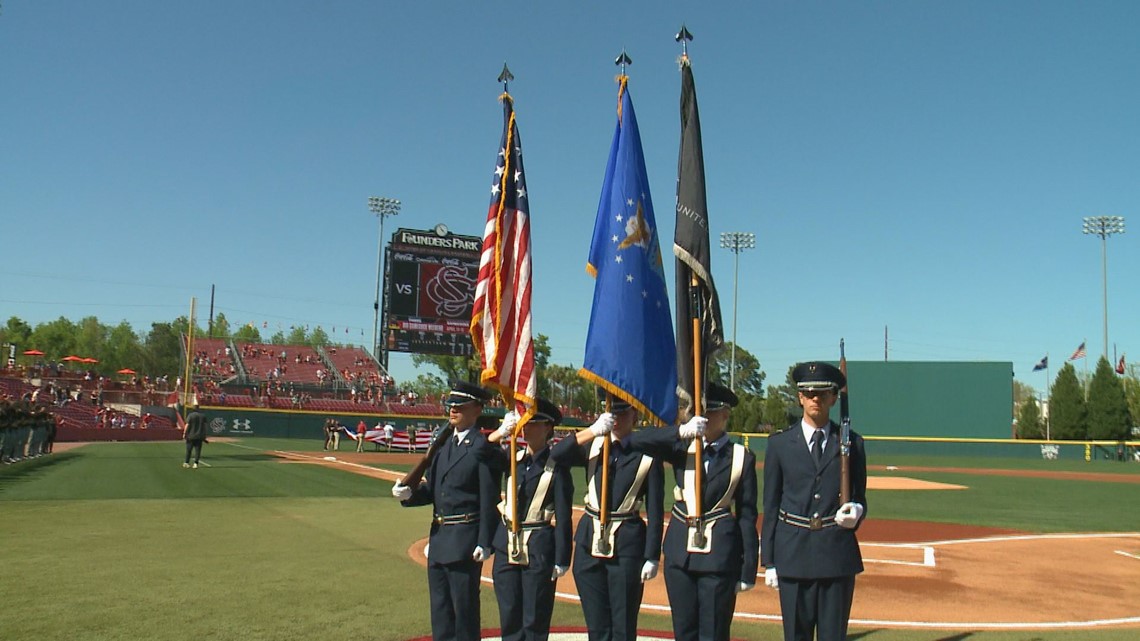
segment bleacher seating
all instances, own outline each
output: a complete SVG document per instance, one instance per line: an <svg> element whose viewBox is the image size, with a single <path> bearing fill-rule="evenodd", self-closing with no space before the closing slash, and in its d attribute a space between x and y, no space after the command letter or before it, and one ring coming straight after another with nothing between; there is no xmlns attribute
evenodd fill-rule
<svg viewBox="0 0 1140 641"><path fill-rule="evenodd" d="M217 338L195 338L193 344L195 363L194 373L218 381L230 378L237 374L236 368L226 340Z"/></svg>
<svg viewBox="0 0 1140 641"><path fill-rule="evenodd" d="M319 385L322 379L317 372L325 373L327 382L331 383L335 374L331 371L318 352L307 346L243 343L237 345L243 366L251 382L264 382L269 380L306 385Z"/></svg>
<svg viewBox="0 0 1140 641"><path fill-rule="evenodd" d="M328 360L337 372L340 378L350 384L358 382L362 383L366 389L374 389L379 393L386 387L384 374L379 364L370 353L363 349L355 346L339 347L324 347L324 351Z"/></svg>
<svg viewBox="0 0 1140 641"><path fill-rule="evenodd" d="M24 394L33 392L36 388L34 385L29 384L17 379L4 378L0 380L0 395L6 395L16 399L21 398Z"/></svg>

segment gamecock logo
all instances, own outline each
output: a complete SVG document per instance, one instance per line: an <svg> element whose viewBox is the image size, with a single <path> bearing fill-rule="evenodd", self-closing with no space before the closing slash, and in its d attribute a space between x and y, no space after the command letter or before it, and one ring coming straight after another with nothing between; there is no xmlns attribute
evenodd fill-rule
<svg viewBox="0 0 1140 641"><path fill-rule="evenodd" d="M465 267L447 266L440 269L431 280L427 282L425 289L428 298L436 307L438 317L453 318L460 317L472 302L475 281L469 277Z"/></svg>
<svg viewBox="0 0 1140 641"><path fill-rule="evenodd" d="M225 429L225 421L220 418L216 418L210 421L210 431L216 434L221 434Z"/></svg>

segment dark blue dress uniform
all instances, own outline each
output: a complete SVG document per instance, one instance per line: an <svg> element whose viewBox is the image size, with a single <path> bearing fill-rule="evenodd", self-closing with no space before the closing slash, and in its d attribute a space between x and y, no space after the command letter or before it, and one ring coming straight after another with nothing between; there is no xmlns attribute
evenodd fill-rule
<svg viewBox="0 0 1140 641"><path fill-rule="evenodd" d="M644 520L636 507L625 515L618 510L634 483L645 455L615 440L611 445L611 456L608 504L613 524L617 525L611 558L593 556L594 520L589 511L580 519L575 536L576 549L573 562L573 572L587 625L589 641L633 641L636 637L637 621L644 587L640 579L641 570L646 561L659 562L663 527L663 467L659 461L651 461L636 501L645 508ZM579 446L573 437L566 437L553 446L551 457L560 465L588 467L592 445ZM599 460L592 478L587 478L587 495L592 487L596 496L601 495L602 466Z"/></svg>
<svg viewBox="0 0 1140 641"><path fill-rule="evenodd" d="M826 440L819 463L814 459L798 423L768 438L763 475L763 519L761 531L761 564L777 570L785 641L809 641L817 628L820 641L845 640L856 575L864 570L855 530L838 526L833 518L840 507L840 427L831 421L826 429ZM866 457L862 436L850 432L850 501L866 506ZM838 390L845 382L838 369L826 364L814 363L810 374L797 366L792 375L801 389L805 388L800 376L818 375L820 381L831 379Z"/></svg>
<svg viewBox="0 0 1140 641"><path fill-rule="evenodd" d="M548 638L556 585L553 575L554 566L569 567L572 553L572 521L573 481L569 468L554 464L550 459L550 447L545 447L533 455L520 451L521 459L518 463L520 533L527 533L526 564L511 564L508 545L509 515L499 519L493 538L494 554L493 579L500 615L501 637L504 641L541 641ZM510 471L508 453L496 444L488 443L481 456L496 470ZM551 474L540 506L532 505L543 484L543 475L549 470ZM527 520L528 513L541 515L534 523Z"/></svg>
<svg viewBox="0 0 1140 641"><path fill-rule="evenodd" d="M479 588L482 563L471 560L475 546L481 546L489 554L491 550L493 533L498 520L496 505L499 499L498 483L490 468L480 462L476 454L485 444L486 438L472 426L459 442L454 434L440 448L425 474L425 479L402 504L406 507L433 504L434 510L429 539L428 572L433 639L466 641L480 638L480 609Z"/></svg>
<svg viewBox="0 0 1140 641"><path fill-rule="evenodd" d="M692 440L678 440L678 428L671 427L657 430L641 430L632 436L633 446L672 464L678 493L664 541L664 574L671 610L675 639L728 641L736 599L737 582L755 584L759 553L756 464L755 456L751 451L733 443L725 436L704 447L705 459L709 462L702 481L701 505L705 516L713 517L707 553L689 551L689 507L681 497L686 485L686 473L693 464L693 455L689 450ZM742 471L726 507L719 511L713 509L729 491L734 451L738 446L743 454Z"/></svg>

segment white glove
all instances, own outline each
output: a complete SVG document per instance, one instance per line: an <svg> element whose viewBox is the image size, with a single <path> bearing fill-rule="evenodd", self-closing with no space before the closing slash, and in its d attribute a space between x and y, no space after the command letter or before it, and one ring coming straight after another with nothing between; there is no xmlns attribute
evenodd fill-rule
<svg viewBox="0 0 1140 641"><path fill-rule="evenodd" d="M504 415L503 421L498 430L499 439L502 441L509 439L514 432L520 418L516 411L511 410Z"/></svg>
<svg viewBox="0 0 1140 641"><path fill-rule="evenodd" d="M678 432L679 438L684 439L692 439L703 435L707 426L707 418L700 416L695 416L687 422L680 426Z"/></svg>
<svg viewBox="0 0 1140 641"><path fill-rule="evenodd" d="M556 565L553 566L552 581L557 579L565 575L568 569L568 566L562 566Z"/></svg>
<svg viewBox="0 0 1140 641"><path fill-rule="evenodd" d="M843 528L854 529L864 513L864 508L862 504L853 502L849 502L842 505L835 517L836 524Z"/></svg>
<svg viewBox="0 0 1140 641"><path fill-rule="evenodd" d="M737 593L749 591L755 587L754 583L737 582L735 590Z"/></svg>
<svg viewBox="0 0 1140 641"><path fill-rule="evenodd" d="M774 589L779 589L778 576L777 571L775 567L770 567L765 569L764 579L765 585Z"/></svg>
<svg viewBox="0 0 1140 641"><path fill-rule="evenodd" d="M612 413L606 412L601 414L595 422L589 428L592 434L596 437L604 436L612 431L614 426L614 417Z"/></svg>
<svg viewBox="0 0 1140 641"><path fill-rule="evenodd" d="M400 482L396 482L393 486L391 491L393 497L401 501L404 501L410 498L412 494L412 489L408 486L404 485Z"/></svg>
<svg viewBox="0 0 1140 641"><path fill-rule="evenodd" d="M473 561L479 562L483 562L487 557L484 550L481 546L476 546L473 552L471 557Z"/></svg>
<svg viewBox="0 0 1140 641"><path fill-rule="evenodd" d="M646 561L641 570L640 576L642 583L647 582L655 578L658 572L658 562L652 561Z"/></svg>

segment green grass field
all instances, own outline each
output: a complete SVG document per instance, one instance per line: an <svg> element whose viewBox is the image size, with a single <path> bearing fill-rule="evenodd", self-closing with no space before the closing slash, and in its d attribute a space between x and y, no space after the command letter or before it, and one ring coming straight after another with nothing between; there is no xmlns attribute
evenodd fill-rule
<svg viewBox="0 0 1140 641"><path fill-rule="evenodd" d="M345 641L402 639L429 633L425 571L406 556L407 547L427 534L427 510L402 508L388 496L390 484L332 468L279 463L266 452L274 449L319 450L319 442L249 439L236 444L210 443L203 456L211 467L195 470L181 469L182 443L97 444L0 469L0 639L48 641L82 639ZM906 492L873 492L868 500L873 518L942 521L998 526L1036 532L1136 530L1137 484L1086 482L907 471L907 476L972 486L968 492ZM1018 639L1116 641L1134 640L1140 632L1133 630L984 632L854 629L852 637L873 641L968 639L999 641ZM778 624L735 623L734 637L769 640L782 638ZM558 602L553 624L579 627L584 623L578 604ZM1129 472L1131 465L1064 463L1053 469ZM496 628L497 614L492 591L482 591L484 628ZM670 630L668 616L643 614L641 628ZM911 457L905 465L959 466L963 463ZM1026 462L986 459L985 467L1023 467ZM1063 584L1040 586L1064 598Z"/></svg>

